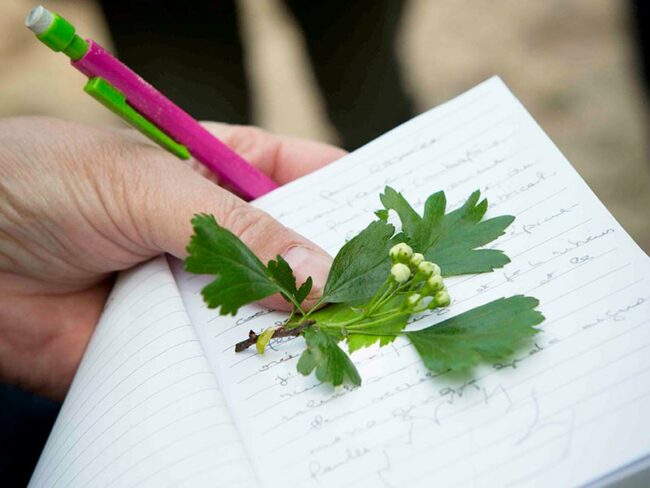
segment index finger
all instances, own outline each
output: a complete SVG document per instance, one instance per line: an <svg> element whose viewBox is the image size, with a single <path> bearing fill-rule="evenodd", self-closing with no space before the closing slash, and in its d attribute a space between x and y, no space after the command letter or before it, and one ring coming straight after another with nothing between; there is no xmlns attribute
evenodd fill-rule
<svg viewBox="0 0 650 488"><path fill-rule="evenodd" d="M346 155L346 151L330 144L293 137L276 135L256 127L232 125L212 122L207 122L203 125L212 133L246 160L280 184L284 184L314 171Z"/></svg>

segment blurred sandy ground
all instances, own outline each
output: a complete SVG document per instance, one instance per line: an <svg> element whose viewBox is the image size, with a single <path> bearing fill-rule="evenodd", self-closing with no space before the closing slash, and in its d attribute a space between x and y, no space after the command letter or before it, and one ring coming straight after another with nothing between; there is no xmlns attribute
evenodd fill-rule
<svg viewBox="0 0 650 488"><path fill-rule="evenodd" d="M494 74L500 75L530 111L624 227L646 251L650 251L650 160L648 156L648 110L635 69L625 1L611 0L412 0L404 20L399 48L408 84L422 111L454 96ZM321 100L315 90L298 31L278 0L241 0L253 91L256 123L272 131L336 142L336 136L325 118ZM82 93L83 77L68 67L62 56L54 56L32 38L22 25L24 15L36 2L21 0L0 0L0 117L18 114L45 114L96 124L115 123L113 117ZM79 31L108 45L106 31L92 1L47 1L47 6L74 19Z"/></svg>

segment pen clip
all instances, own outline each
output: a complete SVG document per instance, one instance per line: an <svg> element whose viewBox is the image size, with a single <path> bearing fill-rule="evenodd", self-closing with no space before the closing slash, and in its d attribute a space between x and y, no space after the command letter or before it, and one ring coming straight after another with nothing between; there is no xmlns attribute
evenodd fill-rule
<svg viewBox="0 0 650 488"><path fill-rule="evenodd" d="M186 146L178 143L128 104L125 95L106 80L100 77L94 77L89 79L83 90L150 139L181 159L186 160L192 157Z"/></svg>

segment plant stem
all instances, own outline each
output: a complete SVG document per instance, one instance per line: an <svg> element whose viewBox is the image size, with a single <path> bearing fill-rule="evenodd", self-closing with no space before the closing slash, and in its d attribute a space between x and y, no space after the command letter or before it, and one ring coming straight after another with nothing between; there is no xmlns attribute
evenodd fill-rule
<svg viewBox="0 0 650 488"><path fill-rule="evenodd" d="M351 333L362 333L365 328L375 325L384 321L388 319L402 315L409 315L412 313L408 311L401 311L397 309L392 310L392 311L378 315L373 316L372 319L360 326L351 326L351 322L341 327L345 329ZM382 335L375 333L377 332L372 332L372 335ZM388 316L393 314L393 317Z"/></svg>
<svg viewBox="0 0 650 488"><path fill-rule="evenodd" d="M390 292L392 283L390 283L390 278L387 278L381 286L368 303L362 317L367 317L371 313L374 308L375 304L385 296L387 292Z"/></svg>
<svg viewBox="0 0 650 488"><path fill-rule="evenodd" d="M390 296L384 298L379 302L376 304L375 308L380 308L384 305L398 293L402 291L409 286L410 286L410 282L408 282L404 284L399 286L395 289L393 291L390 295Z"/></svg>
<svg viewBox="0 0 650 488"><path fill-rule="evenodd" d="M305 313L301 311L302 314L304 319L307 320L311 314L319 309L324 302L322 296L311 309L306 313Z"/></svg>
<svg viewBox="0 0 650 488"><path fill-rule="evenodd" d="M405 312L400 308L395 308L379 313L375 314L370 318L382 318L391 315L398 315Z"/></svg>
<svg viewBox="0 0 650 488"><path fill-rule="evenodd" d="M284 326L280 326L273 334L273 338L292 337L297 337L307 328L314 324L315 320L307 320L296 327L287 330ZM252 330L250 330L248 339L241 341L235 345L235 352L242 352L255 344L260 336Z"/></svg>
<svg viewBox="0 0 650 488"><path fill-rule="evenodd" d="M305 312L304 311L301 307L299 303L297 303L292 297L291 299L291 303L293 303L297 311L299 311L302 316L305 316ZM292 312L292 316L294 313L295 312Z"/></svg>

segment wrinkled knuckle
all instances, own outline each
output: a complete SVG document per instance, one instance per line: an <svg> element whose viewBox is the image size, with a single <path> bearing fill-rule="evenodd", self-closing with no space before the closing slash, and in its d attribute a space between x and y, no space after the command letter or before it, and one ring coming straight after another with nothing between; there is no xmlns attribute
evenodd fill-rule
<svg viewBox="0 0 650 488"><path fill-rule="evenodd" d="M140 172L138 164L133 164L139 155L118 139L111 137L106 137L99 140L88 141L85 148L77 154L83 155L79 170L85 176L87 181L93 182L97 191L105 198L116 196L118 200L124 202L131 197L130 189L136 184ZM129 168L125 167L128 163L132 164Z"/></svg>
<svg viewBox="0 0 650 488"><path fill-rule="evenodd" d="M141 169L133 172L130 176L121 176L122 180L121 185L122 212L128 224L127 233L142 246L148 249L162 249L160 244L161 240L160 229L158 224L160 215L168 215L172 213L168 208L173 205L173 201L162 191L163 185L161 174L157 172L145 171Z"/></svg>
<svg viewBox="0 0 650 488"><path fill-rule="evenodd" d="M118 223L121 231L130 241L149 249L157 249L157 232L156 219L165 206L170 204L169 199L162 198L161 193L163 169L155 171L150 167L152 163L150 155L147 154L148 148L132 144L126 144L118 138L114 140L106 140L102 145L101 167L92 170L95 180L95 188L105 211L110 215L113 221Z"/></svg>
<svg viewBox="0 0 650 488"><path fill-rule="evenodd" d="M288 229L277 222L270 216L264 212L244 205L234 207L224 218L224 225L235 234L255 252L261 259L269 259L287 249L293 245L292 234Z"/></svg>
<svg viewBox="0 0 650 488"><path fill-rule="evenodd" d="M242 205L233 205L223 213L223 225L245 242L249 242L256 233L261 231L264 224L260 222L264 220L263 213L255 209Z"/></svg>

